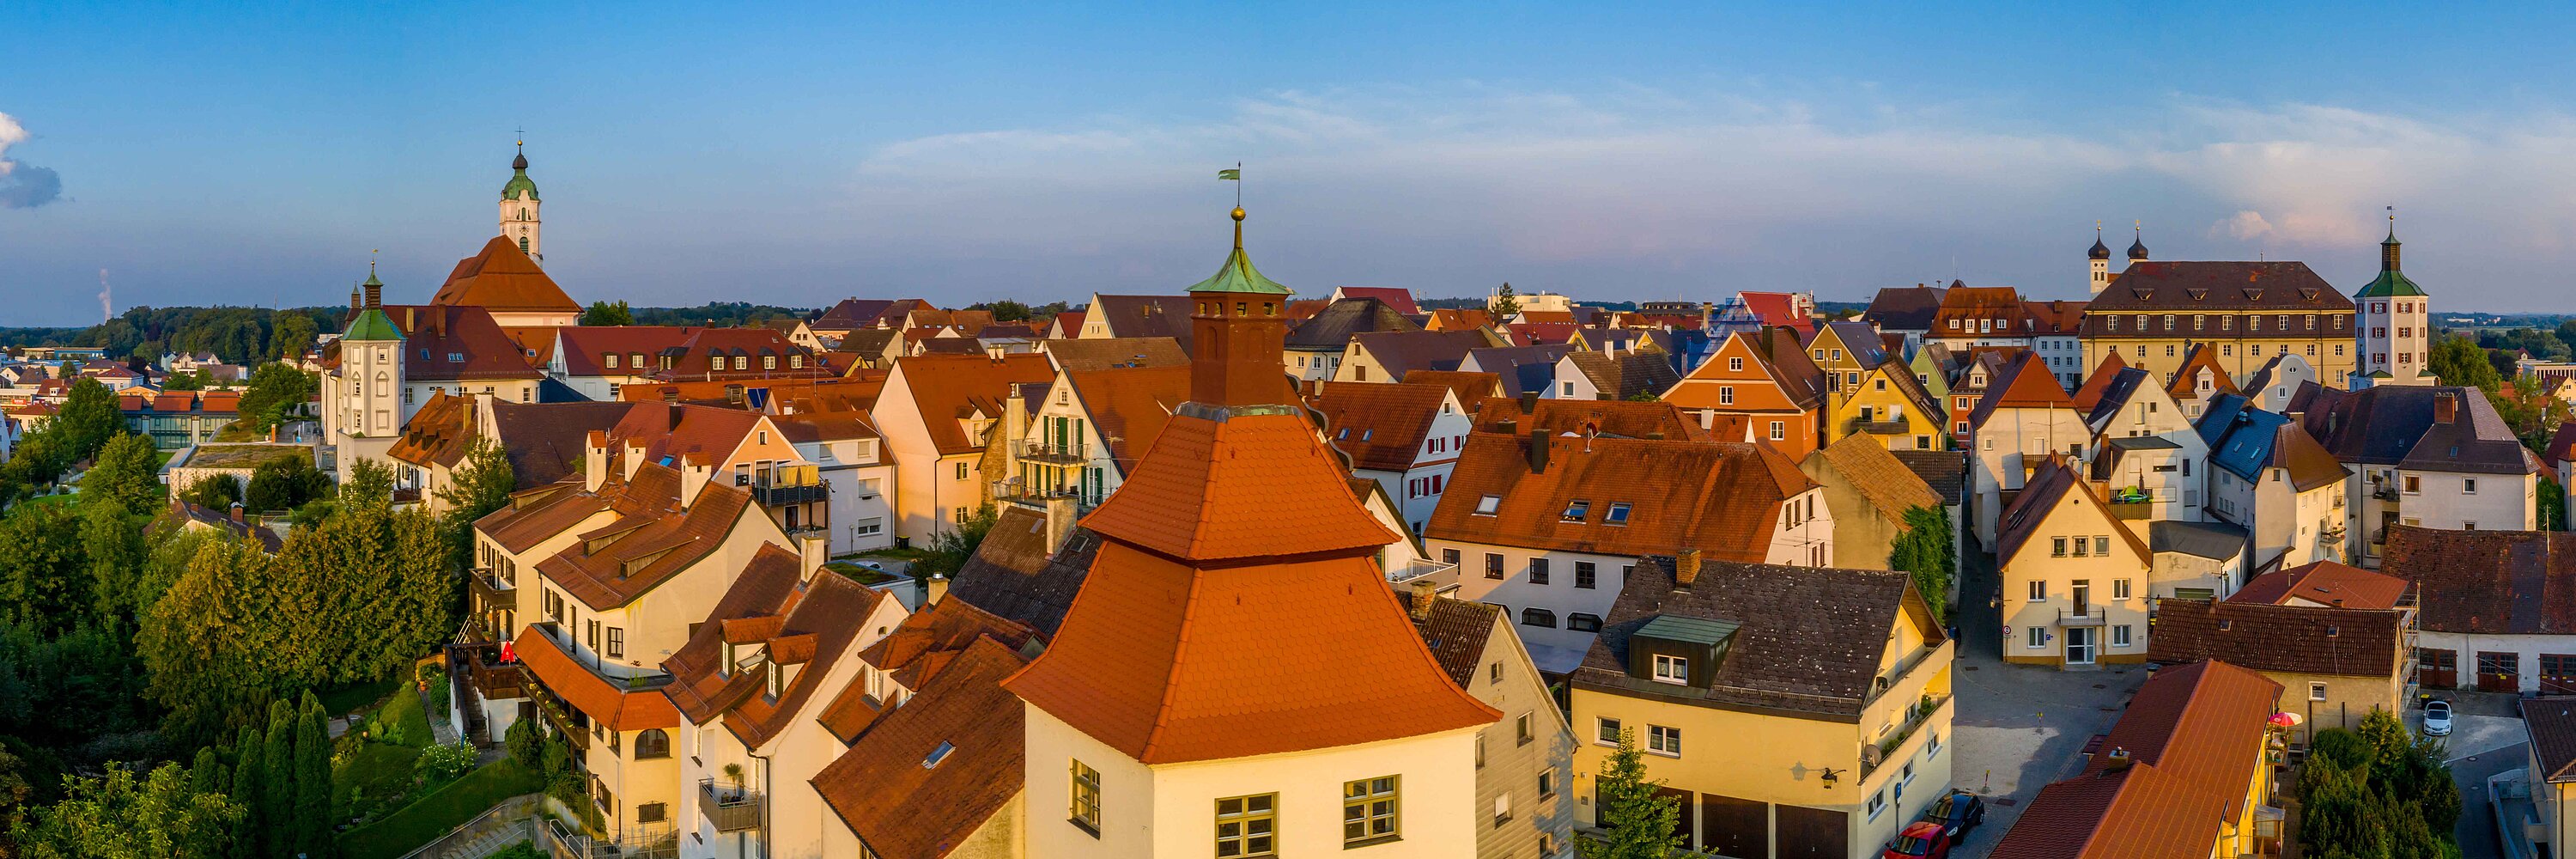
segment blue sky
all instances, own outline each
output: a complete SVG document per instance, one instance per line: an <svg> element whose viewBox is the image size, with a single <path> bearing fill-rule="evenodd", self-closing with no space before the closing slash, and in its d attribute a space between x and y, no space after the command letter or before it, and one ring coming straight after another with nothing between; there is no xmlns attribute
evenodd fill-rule
<svg viewBox="0 0 2576 859"><path fill-rule="evenodd" d="M513 128L525 125L546 214L549 271L575 296L668 306L731 298L816 306L845 295L1074 300L1094 291L1169 292L1205 276L1223 256L1231 191L1213 171L1244 161L1251 250L1266 272L1308 294L1345 284L1408 286L1425 297L1480 293L1500 282L1596 298L1710 298L1739 289L1808 289L1831 301L1931 279L2014 285L2039 298L2080 296L2090 225L2142 222L2158 258L2300 258L2347 290L2371 275L2382 205L2398 205L2410 273L2450 308L2570 310L2563 258L2576 239L2576 60L2576 15L2530 7L2068 6L2029 11L1919 2L1886 6L1571 7L1051 6L386 5L0 5L0 325L77 324L99 319L102 269L115 305L336 303L380 248L391 299L420 300L492 231Z"/></svg>

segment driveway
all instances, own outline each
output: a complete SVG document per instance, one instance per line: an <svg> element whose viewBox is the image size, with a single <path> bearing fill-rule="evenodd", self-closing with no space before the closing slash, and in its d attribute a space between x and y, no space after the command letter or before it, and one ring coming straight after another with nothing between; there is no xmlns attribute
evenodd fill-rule
<svg viewBox="0 0 2576 859"><path fill-rule="evenodd" d="M2463 859L2505 859L2495 827L2495 818L2485 786L2486 779L2505 771L2522 767L2526 764L2527 747L2523 741L2517 741L2511 745L2474 754L2455 754L2449 762L2460 792L2462 812L2455 829L2455 836L2461 847Z"/></svg>
<svg viewBox="0 0 2576 859"><path fill-rule="evenodd" d="M1999 632L1988 598L1995 590L1992 562L1973 550L1961 563L1960 647L1954 670L1957 710L1954 733L1953 787L1981 794L1988 806L1986 820L1950 854L1961 859L1983 859L2043 785L2074 775L2082 766L2081 750L2091 737L2107 732L2147 674L2143 667L2107 666L2099 670L2066 672L2044 667L2006 665L1997 658Z"/></svg>

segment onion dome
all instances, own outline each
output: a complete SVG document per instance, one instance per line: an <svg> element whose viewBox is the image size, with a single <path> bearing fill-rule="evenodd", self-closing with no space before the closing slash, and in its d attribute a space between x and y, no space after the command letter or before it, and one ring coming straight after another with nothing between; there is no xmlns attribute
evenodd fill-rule
<svg viewBox="0 0 2576 859"><path fill-rule="evenodd" d="M2100 227L2097 222L2097 239L2088 252L2088 258L2094 260L2108 260L2112 253L2103 240Z"/></svg>
<svg viewBox="0 0 2576 859"><path fill-rule="evenodd" d="M2127 249L2127 256L2130 261L2135 262L2148 260L2149 253L2148 248L2142 244L2142 231L2137 238L2133 240L2133 244Z"/></svg>
<svg viewBox="0 0 2576 859"><path fill-rule="evenodd" d="M535 201L539 199L537 188L526 172L529 163L521 150L511 162L515 173L502 190L501 200L522 200Z"/></svg>

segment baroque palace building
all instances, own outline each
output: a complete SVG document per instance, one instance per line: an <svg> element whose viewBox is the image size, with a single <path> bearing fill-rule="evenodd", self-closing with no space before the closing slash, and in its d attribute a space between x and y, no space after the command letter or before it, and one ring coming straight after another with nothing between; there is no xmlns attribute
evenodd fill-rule
<svg viewBox="0 0 2576 859"><path fill-rule="evenodd" d="M2320 383L2347 388L2358 366L2354 303L2303 263L2294 261L2150 261L2141 240L2130 248L2131 264L2096 294L2087 307L2081 335L2085 367L2096 367L2113 354L2169 383L2197 346L2213 349L2215 362L2240 381L2282 356L2298 356L2316 369ZM2105 255L2098 250L2089 255L2097 266Z"/></svg>

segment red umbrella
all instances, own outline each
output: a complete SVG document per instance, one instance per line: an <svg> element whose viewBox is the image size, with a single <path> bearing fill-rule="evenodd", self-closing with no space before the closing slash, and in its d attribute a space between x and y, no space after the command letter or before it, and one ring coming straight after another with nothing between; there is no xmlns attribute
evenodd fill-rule
<svg viewBox="0 0 2576 859"><path fill-rule="evenodd" d="M2303 720L2298 714L2287 712L2277 712L2270 717L2269 722L2272 725L2285 728L2298 726Z"/></svg>
<svg viewBox="0 0 2576 859"><path fill-rule="evenodd" d="M505 664L517 661L512 642L506 641L501 643L500 652L500 661Z"/></svg>

